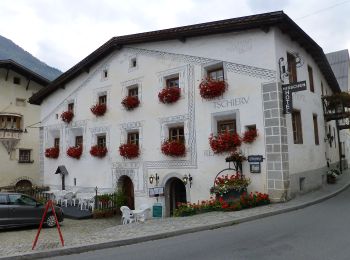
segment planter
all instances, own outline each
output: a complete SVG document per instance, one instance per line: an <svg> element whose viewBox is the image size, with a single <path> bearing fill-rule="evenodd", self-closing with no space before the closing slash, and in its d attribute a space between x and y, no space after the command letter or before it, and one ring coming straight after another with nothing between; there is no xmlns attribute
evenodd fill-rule
<svg viewBox="0 0 350 260"><path fill-rule="evenodd" d="M180 97L181 93L181 92L180 88L176 87L168 87L168 88L161 89L163 90L158 94L159 101L165 104L168 104L176 102Z"/></svg>
<svg viewBox="0 0 350 260"><path fill-rule="evenodd" d="M96 116L103 116L105 114L107 106L106 108L106 104L97 104L93 106L90 109L92 113Z"/></svg>
<svg viewBox="0 0 350 260"><path fill-rule="evenodd" d="M245 193L246 193L246 189L239 191L233 189L231 190L230 190L226 193L221 196L218 194L216 194L216 198L218 201L221 197L224 201L229 202L236 201L240 200L240 196Z"/></svg>
<svg viewBox="0 0 350 260"><path fill-rule="evenodd" d="M243 135L242 141L245 143L249 144L254 142L256 139L258 135L257 129L252 129L245 131Z"/></svg>
<svg viewBox="0 0 350 260"><path fill-rule="evenodd" d="M209 78L202 81L199 86L200 92L201 97L205 99L212 99L220 96L223 95L227 88L227 83L224 81L217 81Z"/></svg>
<svg viewBox="0 0 350 260"><path fill-rule="evenodd" d="M73 117L74 117L74 113L71 111L66 111L62 113L61 116L62 121L67 122L65 123L70 123Z"/></svg>
<svg viewBox="0 0 350 260"><path fill-rule="evenodd" d="M100 147L96 145L94 146L92 146L90 150L90 154L93 156L101 158L105 157L105 156L107 153L107 148L105 147Z"/></svg>
<svg viewBox="0 0 350 260"><path fill-rule="evenodd" d="M139 148L139 146L135 144L121 144L119 148L120 155L127 159L132 159L138 157L140 153Z"/></svg>
<svg viewBox="0 0 350 260"><path fill-rule="evenodd" d="M168 156L177 157L182 157L186 155L186 148L184 144L180 142L167 140L168 141L163 142L161 146L161 149L162 153Z"/></svg>
<svg viewBox="0 0 350 260"><path fill-rule="evenodd" d="M227 131L228 132L222 133L221 133L216 136L211 135L209 138L209 142L210 146L214 153L221 154L219 153L230 152L237 150L235 149L240 146L242 141L241 140L240 136L236 133L231 133Z"/></svg>
<svg viewBox="0 0 350 260"><path fill-rule="evenodd" d="M137 96L126 96L121 103L126 109L127 110L132 110L139 106L140 102Z"/></svg>
<svg viewBox="0 0 350 260"><path fill-rule="evenodd" d="M81 159L80 158L82 154L82 147L80 146L75 146L73 147L69 147L67 151L67 155L70 157L77 159Z"/></svg>
<svg viewBox="0 0 350 260"><path fill-rule="evenodd" d="M59 148L55 147L50 147L52 148L47 148L45 151L45 157L49 158L53 158L54 159L58 158L59 154Z"/></svg>

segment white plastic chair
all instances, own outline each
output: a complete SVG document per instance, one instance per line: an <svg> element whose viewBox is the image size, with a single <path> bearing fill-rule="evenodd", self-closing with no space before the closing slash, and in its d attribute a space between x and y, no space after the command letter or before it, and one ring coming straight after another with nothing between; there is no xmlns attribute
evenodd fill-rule
<svg viewBox="0 0 350 260"><path fill-rule="evenodd" d="M135 222L135 219L133 214L130 209L126 206L122 206L121 208L120 206L120 209L122 213L122 223L123 225L126 224L130 223Z"/></svg>
<svg viewBox="0 0 350 260"><path fill-rule="evenodd" d="M139 210L142 211L138 213L138 216L137 221L145 222L145 221L149 216L149 212L150 214L151 208L146 204L141 204Z"/></svg>
<svg viewBox="0 0 350 260"><path fill-rule="evenodd" d="M69 192L64 195L62 200L61 201L62 207L64 204L66 208L70 202L70 204L72 204L73 196L74 195L73 192Z"/></svg>

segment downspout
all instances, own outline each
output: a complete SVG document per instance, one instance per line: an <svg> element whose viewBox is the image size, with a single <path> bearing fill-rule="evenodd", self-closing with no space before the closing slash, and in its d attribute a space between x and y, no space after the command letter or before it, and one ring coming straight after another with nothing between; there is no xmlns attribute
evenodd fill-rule
<svg viewBox="0 0 350 260"><path fill-rule="evenodd" d="M338 140L338 145L339 161L340 173L342 173L342 149L340 139L340 137L339 132L340 134L339 128L339 124L337 119L336 121L336 125Z"/></svg>

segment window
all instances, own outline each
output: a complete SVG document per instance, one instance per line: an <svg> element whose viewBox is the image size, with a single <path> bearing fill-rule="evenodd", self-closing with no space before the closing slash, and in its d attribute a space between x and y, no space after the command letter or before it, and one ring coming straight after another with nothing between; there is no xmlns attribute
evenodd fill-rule
<svg viewBox="0 0 350 260"><path fill-rule="evenodd" d="M99 135L101 136L97 136L97 146L100 147L106 147L106 136L104 135Z"/></svg>
<svg viewBox="0 0 350 260"><path fill-rule="evenodd" d="M79 146L82 147L83 145L83 136L76 136L75 139L75 146Z"/></svg>
<svg viewBox="0 0 350 260"><path fill-rule="evenodd" d="M13 79L13 83L17 85L20 85L21 81L22 80L18 77L14 77Z"/></svg>
<svg viewBox="0 0 350 260"><path fill-rule="evenodd" d="M108 78L108 70L106 69L104 69L102 73L102 77L105 79Z"/></svg>
<svg viewBox="0 0 350 260"><path fill-rule="evenodd" d="M26 99L16 98L16 106L22 106L22 107L26 105Z"/></svg>
<svg viewBox="0 0 350 260"><path fill-rule="evenodd" d="M308 66L308 74L309 78L310 90L312 92L314 92L314 84L313 75L313 71L311 66Z"/></svg>
<svg viewBox="0 0 350 260"><path fill-rule="evenodd" d="M54 138L54 147L59 148L60 138Z"/></svg>
<svg viewBox="0 0 350 260"><path fill-rule="evenodd" d="M7 203L7 195L0 195L0 205L6 205Z"/></svg>
<svg viewBox="0 0 350 260"><path fill-rule="evenodd" d="M20 130L21 128L21 117L13 116L0 116L0 128L5 129L11 129Z"/></svg>
<svg viewBox="0 0 350 260"><path fill-rule="evenodd" d="M128 96L133 96L138 97L138 87L131 87L133 88L129 88L128 91Z"/></svg>
<svg viewBox="0 0 350 260"><path fill-rule="evenodd" d="M19 149L19 162L22 163L30 163L31 161L31 150L27 149Z"/></svg>
<svg viewBox="0 0 350 260"><path fill-rule="evenodd" d="M332 134L331 131L331 127L332 126L328 125L328 132L327 136L330 138L331 138ZM330 142L329 141L330 147L332 147L333 139L330 139Z"/></svg>
<svg viewBox="0 0 350 260"><path fill-rule="evenodd" d="M28 196L20 194L9 194L9 198L10 204L15 205L23 205L32 206L36 206L37 204L36 200Z"/></svg>
<svg viewBox="0 0 350 260"><path fill-rule="evenodd" d="M231 133L235 133L236 131L236 120L226 120L222 121L218 121L217 124L217 133L223 133L227 131Z"/></svg>
<svg viewBox="0 0 350 260"><path fill-rule="evenodd" d="M99 96L99 97L98 101L100 105L102 104L106 104L107 102L107 95L103 95Z"/></svg>
<svg viewBox="0 0 350 260"><path fill-rule="evenodd" d="M130 61L130 68L134 68L137 67L137 62L136 58L132 58Z"/></svg>
<svg viewBox="0 0 350 260"><path fill-rule="evenodd" d="M303 144L302 130L301 117L300 111L293 111L292 114L292 120L293 134L294 144Z"/></svg>
<svg viewBox="0 0 350 260"><path fill-rule="evenodd" d="M134 144L139 145L139 133L137 132L132 132L128 133L127 137L128 141L126 141L130 144Z"/></svg>
<svg viewBox="0 0 350 260"><path fill-rule="evenodd" d="M178 77L174 77L172 78L166 79L166 86L167 88L174 87L179 87L179 77L177 76Z"/></svg>
<svg viewBox="0 0 350 260"><path fill-rule="evenodd" d="M169 128L169 140L172 141L177 141L183 143L185 142L184 131L184 127L175 127L173 128Z"/></svg>
<svg viewBox="0 0 350 260"><path fill-rule="evenodd" d="M207 70L207 77L214 80L220 81L224 81L224 72L222 67L218 68L209 70Z"/></svg>
<svg viewBox="0 0 350 260"><path fill-rule="evenodd" d="M319 139L318 128L317 115L313 115L313 119L314 131L315 145L319 145Z"/></svg>
<svg viewBox="0 0 350 260"><path fill-rule="evenodd" d="M69 103L68 106L68 111L73 112L74 110L74 103L72 102L73 103Z"/></svg>
<svg viewBox="0 0 350 260"><path fill-rule="evenodd" d="M287 53L288 72L289 76L289 83L292 83L297 82L297 75L296 60L295 56L293 54Z"/></svg>

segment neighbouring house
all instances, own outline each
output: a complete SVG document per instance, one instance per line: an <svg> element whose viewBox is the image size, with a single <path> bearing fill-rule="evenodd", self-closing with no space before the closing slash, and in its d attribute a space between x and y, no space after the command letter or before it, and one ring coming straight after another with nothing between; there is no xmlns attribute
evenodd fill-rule
<svg viewBox="0 0 350 260"><path fill-rule="evenodd" d="M298 194L320 187L326 181L327 160L331 168L339 162L337 130L334 121L325 122L323 115L322 95L340 92L339 86L325 55L320 46L283 12L275 12L118 37L114 37L29 99L31 103L41 105L41 171L44 176L44 184L56 189L61 187L61 176L54 174L59 165L65 165L68 172L65 178L67 189L76 186L83 190L113 190L121 187L128 197L130 206L156 202L152 194L163 191L149 188L159 187L164 189L164 194L157 199L163 205L165 215L171 215L178 202L208 199L216 175L229 165L224 160L235 148L246 156L257 155L254 162L243 161L242 172L252 180L248 190L268 193L273 201L284 201ZM246 141L240 144L237 133ZM257 129L258 136L253 135Z"/></svg>
<svg viewBox="0 0 350 260"><path fill-rule="evenodd" d="M39 132L38 125L40 121L40 106L33 105L27 102L28 98L49 84L49 80L39 75L27 68L11 60L0 60L0 143L0 163L1 167L0 172L0 187L12 186L25 187L42 184L43 179L39 169L39 151L40 145Z"/></svg>

